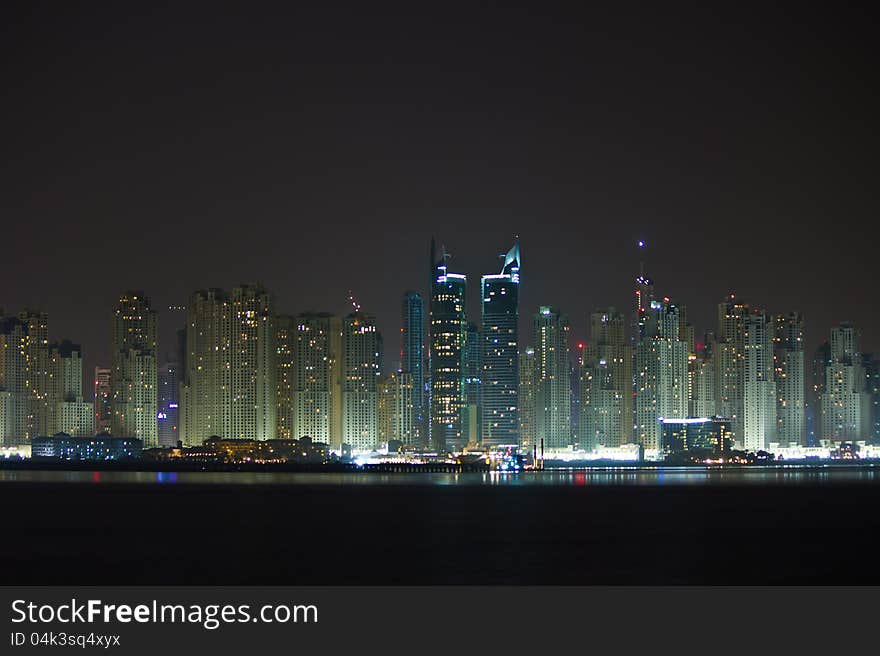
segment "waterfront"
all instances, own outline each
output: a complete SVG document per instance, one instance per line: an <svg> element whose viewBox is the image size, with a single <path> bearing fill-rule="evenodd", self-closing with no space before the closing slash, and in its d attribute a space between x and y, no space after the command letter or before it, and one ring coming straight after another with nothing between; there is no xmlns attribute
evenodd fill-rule
<svg viewBox="0 0 880 656"><path fill-rule="evenodd" d="M7 511L0 551L5 584L306 584L310 585L381 584L847 584L880 583L874 535L880 528L880 485L872 468L835 467L788 471L781 468L747 468L734 473L696 469L545 472L538 474L310 474L3 471L0 475L0 497Z"/></svg>
<svg viewBox="0 0 880 656"><path fill-rule="evenodd" d="M211 471L140 471L32 469L0 470L0 485L6 483L135 484L228 485L333 486L361 485L408 486L578 486L635 485L642 486L665 485L830 485L868 483L880 483L880 465L827 465L780 465L737 467L642 467L636 466L558 469L538 471L504 472L397 472L391 473L364 471L337 472Z"/></svg>

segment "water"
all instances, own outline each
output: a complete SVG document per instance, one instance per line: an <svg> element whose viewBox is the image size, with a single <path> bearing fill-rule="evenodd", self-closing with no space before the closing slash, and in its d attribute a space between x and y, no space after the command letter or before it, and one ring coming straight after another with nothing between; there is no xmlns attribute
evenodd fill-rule
<svg viewBox="0 0 880 656"><path fill-rule="evenodd" d="M876 561L880 516L880 468L836 465L812 467L684 468L622 468L511 473L337 473L0 471L0 505L6 509L8 539L0 541L2 584L190 585L602 584L880 584L880 568L863 565Z"/></svg>
<svg viewBox="0 0 880 656"><path fill-rule="evenodd" d="M570 469L533 472L434 473L242 472L160 472L0 470L0 483L141 484L223 485L338 486L362 485L425 486L597 486L631 485L644 486L669 485L800 485L872 483L880 482L880 466L805 466L793 465L738 468L657 467L653 468L626 467L576 470Z"/></svg>

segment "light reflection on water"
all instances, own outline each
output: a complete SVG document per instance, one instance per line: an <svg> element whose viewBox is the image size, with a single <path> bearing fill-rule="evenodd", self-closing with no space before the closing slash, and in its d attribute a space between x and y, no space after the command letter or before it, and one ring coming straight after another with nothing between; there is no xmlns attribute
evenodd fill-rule
<svg viewBox="0 0 880 656"><path fill-rule="evenodd" d="M549 470L537 472L398 473L280 472L152 472L0 470L0 483L20 482L118 484L306 485L402 485L577 486L612 485L704 485L708 484L749 485L869 483L880 481L880 467L866 466L788 467L713 468L673 467L642 468L630 467L577 470Z"/></svg>

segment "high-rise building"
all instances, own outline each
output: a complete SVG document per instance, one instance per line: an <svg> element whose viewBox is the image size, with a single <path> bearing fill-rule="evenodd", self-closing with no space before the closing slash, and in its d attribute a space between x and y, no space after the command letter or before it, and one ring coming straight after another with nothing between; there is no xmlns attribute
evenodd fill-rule
<svg viewBox="0 0 880 656"><path fill-rule="evenodd" d="M16 317L7 317L0 314L0 445L15 446L28 443L28 403L29 399L27 358L28 324Z"/></svg>
<svg viewBox="0 0 880 656"><path fill-rule="evenodd" d="M871 415L871 442L876 445L880 444L880 361L871 354L862 354L862 362L866 379L866 392L869 394Z"/></svg>
<svg viewBox="0 0 880 656"><path fill-rule="evenodd" d="M743 445L744 364L744 319L750 312L749 306L735 301L735 297L732 293L726 300L718 305L717 328L714 341L711 345L715 378L715 393L716 415L729 419L734 442L741 449Z"/></svg>
<svg viewBox="0 0 880 656"><path fill-rule="evenodd" d="M713 355L714 335L708 335L704 343L696 347L693 353L688 354L688 418L709 418L717 415L715 395L715 384L716 380Z"/></svg>
<svg viewBox="0 0 880 656"><path fill-rule="evenodd" d="M613 308L598 310L590 315L591 332L589 341L582 346L580 357L579 382L580 404L580 447L591 450L599 446L615 447L632 442L633 419L632 414L632 384L633 348L626 340L624 316Z"/></svg>
<svg viewBox="0 0 880 656"><path fill-rule="evenodd" d="M294 378L294 358L296 327L296 318L286 315L278 315L275 322L276 336L276 436L280 439L293 439L293 400Z"/></svg>
<svg viewBox="0 0 880 656"><path fill-rule="evenodd" d="M180 397L180 439L186 445L196 445L213 436L224 438L266 440L275 439L277 399L275 360L275 319L271 297L260 285L241 285L228 294L219 288L194 292L187 310L187 370L184 374Z"/></svg>
<svg viewBox="0 0 880 656"><path fill-rule="evenodd" d="M414 397L415 388L412 374L407 372L393 372L379 378L377 385L377 440L379 444L386 444L390 441L398 441L409 447L418 446L415 431L414 414L415 410Z"/></svg>
<svg viewBox="0 0 880 656"><path fill-rule="evenodd" d="M111 389L110 384L111 370L108 368L96 367L94 374L94 400L93 404L94 424L94 429L96 433L107 434L111 432L112 415L111 402Z"/></svg>
<svg viewBox="0 0 880 656"><path fill-rule="evenodd" d="M83 400L83 373L81 347L65 339L59 344L50 345L50 385L48 397L53 407L50 416L47 435L63 433L73 437L93 437L94 430L93 404Z"/></svg>
<svg viewBox="0 0 880 656"><path fill-rule="evenodd" d="M664 297L663 301L653 301L643 314L641 336L635 347L634 362L635 406L635 440L647 450L659 450L661 446L661 419L686 419L688 411L688 345L681 340L682 309Z"/></svg>
<svg viewBox="0 0 880 656"><path fill-rule="evenodd" d="M413 389L413 423L412 427L413 443L418 446L424 446L427 439L427 396L425 370L426 361L425 336L425 311L423 296L415 291L404 292L402 301L401 350L401 373L411 374Z"/></svg>
<svg viewBox="0 0 880 656"><path fill-rule="evenodd" d="M51 355L49 341L48 318L46 313L30 310L25 310L19 313L18 317L26 326L26 338L24 348L27 370L28 404L28 418L27 439L31 440L36 437L49 434L55 424L56 399L52 395L52 378Z"/></svg>
<svg viewBox="0 0 880 656"><path fill-rule="evenodd" d="M467 280L465 275L450 272L447 265L449 257L444 248L437 255L433 239L431 245L431 290L429 334L430 406L430 447L440 453L460 449L466 445L462 414L465 402L463 367L463 358L467 334L466 299Z"/></svg>
<svg viewBox="0 0 880 656"><path fill-rule="evenodd" d="M463 442L468 445L476 445L480 443L480 438L482 403L482 379L483 371L482 366L483 346L480 328L474 322L468 322L463 357L462 369L464 389L464 403L462 411Z"/></svg>
<svg viewBox="0 0 880 656"><path fill-rule="evenodd" d="M482 329L481 417L480 442L486 446L519 445L518 392L519 388L518 343L518 309L521 259L518 240L506 254L500 273L484 275L481 280Z"/></svg>
<svg viewBox="0 0 880 656"><path fill-rule="evenodd" d="M743 404L741 416L741 444L745 450L754 452L766 449L775 440L777 431L777 394L774 363L774 320L770 315L759 311L753 311L743 317Z"/></svg>
<svg viewBox="0 0 880 656"><path fill-rule="evenodd" d="M569 324L567 316L548 306L541 306L534 316L533 325L533 334L535 346L535 437L540 446L542 440L545 449L561 449L569 446L570 436L570 387Z"/></svg>
<svg viewBox="0 0 880 656"><path fill-rule="evenodd" d="M148 299L142 291L129 291L121 295L113 315L111 342L111 432L116 437L141 439L145 448L158 446L157 400L157 316Z"/></svg>
<svg viewBox="0 0 880 656"><path fill-rule="evenodd" d="M343 324L342 347L342 443L350 446L353 450L370 451L378 447L377 404L377 381L380 374L380 338L373 317L358 310L344 317Z"/></svg>
<svg viewBox="0 0 880 656"><path fill-rule="evenodd" d="M179 404L180 368L177 362L167 362L159 368L157 376L158 392L158 437L159 447L176 446L180 439Z"/></svg>
<svg viewBox="0 0 880 656"><path fill-rule="evenodd" d="M342 448L342 410L341 387L342 349L342 321L340 317L325 313L304 313L295 317L293 352L293 424L292 435L295 440L308 436L316 443L324 443L335 449Z"/></svg>
<svg viewBox="0 0 880 656"><path fill-rule="evenodd" d="M807 445L805 414L805 389L806 389L803 327L803 318L798 312L786 315L776 315L775 320L774 349L774 360L777 401L777 419L776 442L783 446Z"/></svg>
<svg viewBox="0 0 880 656"><path fill-rule="evenodd" d="M821 394L821 420L822 438L833 443L870 440L872 436L871 405L871 398L866 388L867 379L860 350L860 334L851 324L844 323L832 328L829 343L829 361L825 368L824 388Z"/></svg>
<svg viewBox="0 0 880 656"><path fill-rule="evenodd" d="M808 392L806 400L806 410L807 438L809 446L819 446L822 432L822 397L825 391L825 377L826 369L831 363L830 343L826 340L817 347L810 362L810 366Z"/></svg>
<svg viewBox="0 0 880 656"><path fill-rule="evenodd" d="M519 355L520 383L519 395L520 407L520 441L522 449L526 451L534 449L537 445L536 440L536 372L535 349L531 347L525 347Z"/></svg>

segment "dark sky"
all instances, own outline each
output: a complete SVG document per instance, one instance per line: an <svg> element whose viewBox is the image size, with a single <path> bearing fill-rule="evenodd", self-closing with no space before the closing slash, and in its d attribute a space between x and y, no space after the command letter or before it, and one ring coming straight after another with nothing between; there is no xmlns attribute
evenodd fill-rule
<svg viewBox="0 0 880 656"><path fill-rule="evenodd" d="M495 272L515 233L521 236L523 258L522 328L539 304L556 304L571 315L575 340L583 337L586 312L601 304L630 308L638 238L649 241L649 269L660 293L686 305L699 333L712 326L716 303L728 293L772 311L803 310L812 347L835 321L850 320L862 327L867 348L880 349L876 274L878 113L876 37L869 15L747 8L730 2L724 10L624 5L609 9L495 8L481 3L320 5L320 9L244 4L237 10L154 2L82 7L23 2L0 19L3 261L0 306L10 313L28 305L49 311L53 338L69 337L83 344L88 367L107 360L111 307L121 289L143 288L160 308L164 351L182 317L163 310L198 288L261 280L275 293L279 311L347 311L347 291L352 288L365 310L378 315L389 353L396 352L400 292L426 288L430 235L447 244L456 269L469 275L476 291L480 273Z"/></svg>

